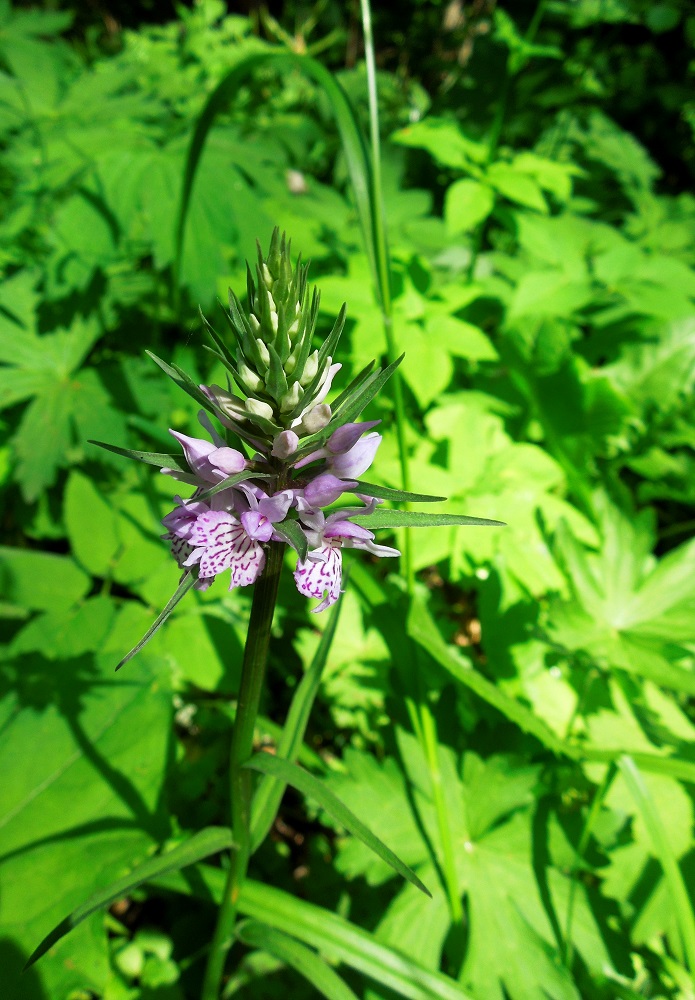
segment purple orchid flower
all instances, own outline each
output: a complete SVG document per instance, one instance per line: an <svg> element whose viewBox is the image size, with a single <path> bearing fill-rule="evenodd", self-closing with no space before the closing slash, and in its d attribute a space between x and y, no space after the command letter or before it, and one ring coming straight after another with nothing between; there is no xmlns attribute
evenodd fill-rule
<svg viewBox="0 0 695 1000"><path fill-rule="evenodd" d="M326 459L326 471L332 473L339 479L355 479L362 475L371 465L382 439L378 433L372 433L363 438L363 434L379 424L379 420L360 423L348 423L337 429L329 438L325 446L311 453L296 463L295 468L301 468L320 459Z"/></svg>
<svg viewBox="0 0 695 1000"><path fill-rule="evenodd" d="M247 466L246 458L241 452L229 447L215 430L203 410L199 414L199 421L211 435L213 442L189 436L171 429L169 432L181 445L192 474L166 467L161 468L161 472L177 480L198 486L216 484L239 472L243 471Z"/></svg>
<svg viewBox="0 0 695 1000"><path fill-rule="evenodd" d="M260 488L243 485L234 492L234 508L239 517L225 509L214 509L208 504L201 501L176 499L177 507L162 520L168 531L163 537L171 541L171 550L182 570L198 565L197 589L207 589L217 575L227 569L231 570L230 588L254 584L264 569L266 556L262 545L273 539L274 525L285 517L293 499L292 491L287 490L269 497Z"/></svg>
<svg viewBox="0 0 695 1000"><path fill-rule="evenodd" d="M349 518L372 513L377 501L373 500L363 508L342 509L326 517L322 511L300 513L300 519L311 548L304 563L299 559L294 575L295 582L300 595L321 599L320 604L312 610L316 613L321 612L336 602L340 596L342 579L342 548L359 548L380 557L393 557L401 555L398 549L374 543L374 532L352 522Z"/></svg>

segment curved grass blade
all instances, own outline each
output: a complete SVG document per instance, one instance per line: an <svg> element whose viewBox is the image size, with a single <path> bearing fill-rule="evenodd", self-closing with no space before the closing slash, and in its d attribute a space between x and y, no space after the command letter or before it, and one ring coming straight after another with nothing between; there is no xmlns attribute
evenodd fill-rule
<svg viewBox="0 0 695 1000"><path fill-rule="evenodd" d="M633 759L628 755L622 755L616 763L641 815L651 840L655 856L660 862L668 887L680 933L686 958L686 965L691 975L695 972L695 917L689 895L680 867L671 847L661 818L642 776Z"/></svg>
<svg viewBox="0 0 695 1000"><path fill-rule="evenodd" d="M296 690L277 747L277 756L294 764L301 748L315 698L319 688L321 678L334 637L343 603L339 600L333 608L313 659ZM252 851L256 850L265 839L275 819L286 787L285 783L269 775L264 775L255 792L252 804L251 837ZM347 585L349 569L343 573L343 585Z"/></svg>
<svg viewBox="0 0 695 1000"><path fill-rule="evenodd" d="M330 72L318 61L308 56L285 52L259 52L244 58L226 74L209 97L199 117L189 146L176 225L174 275L175 287L178 293L185 237L185 227L197 168L209 133L218 115L225 110L233 100L244 80L258 67L270 65L282 69L299 69L312 77L325 93L333 107L354 192L356 205L371 269L378 288L378 269L373 247L373 217L369 181L370 171L363 138L356 117L346 93Z"/></svg>
<svg viewBox="0 0 695 1000"><path fill-rule="evenodd" d="M179 456L124 448L103 442L89 439L88 443L92 444L118 455L160 468L170 468L185 473L190 471L180 464Z"/></svg>
<svg viewBox="0 0 695 1000"><path fill-rule="evenodd" d="M448 514L443 513L431 514L424 512L389 510L377 510L371 513L360 517L360 524L370 529L406 527L424 527L448 525L459 526L505 526L505 522L462 515Z"/></svg>
<svg viewBox="0 0 695 1000"><path fill-rule="evenodd" d="M116 672L141 650L164 623L184 596L195 584L197 578L190 569L183 576L177 589L158 616L155 621L142 638L116 666Z"/></svg>
<svg viewBox="0 0 695 1000"><path fill-rule="evenodd" d="M415 873L403 862L356 816L318 779L297 765L267 753L257 753L242 766L278 778L314 800L334 819L360 840L399 874L431 898L431 894Z"/></svg>
<svg viewBox="0 0 695 1000"><path fill-rule="evenodd" d="M244 921L237 930L237 937L246 945L264 950L293 968L301 975L323 996L330 1000L358 1000L356 995L337 974L317 953L286 934L257 921Z"/></svg>
<svg viewBox="0 0 695 1000"><path fill-rule="evenodd" d="M416 493L391 488L373 484L362 481L358 481L356 488L348 491L359 494L363 494L372 497L399 502L441 502L446 501L447 497L442 497Z"/></svg>
<svg viewBox="0 0 695 1000"><path fill-rule="evenodd" d="M430 970L407 955L378 941L373 935L332 912L274 887L247 878L241 889L239 905L241 913L283 931L317 949L327 957L340 962L370 978L381 987L389 989L408 1000L470 1000L469 996L458 983L440 972ZM175 873L152 880L161 888L203 900L219 902L224 892L225 872L210 865L200 864L189 874Z"/></svg>
<svg viewBox="0 0 695 1000"><path fill-rule="evenodd" d="M93 913L110 905L144 883L156 877L178 871L218 852L233 847L231 830L219 827L209 827L196 834L184 843L163 854L142 863L127 875L94 894L83 904L72 912L45 937L26 962L25 970L29 968L58 941Z"/></svg>

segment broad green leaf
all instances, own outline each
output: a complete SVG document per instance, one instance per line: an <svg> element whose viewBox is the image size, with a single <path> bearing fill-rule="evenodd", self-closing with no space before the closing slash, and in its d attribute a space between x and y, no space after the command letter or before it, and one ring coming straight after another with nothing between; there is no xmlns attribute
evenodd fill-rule
<svg viewBox="0 0 695 1000"><path fill-rule="evenodd" d="M86 595L90 586L89 577L68 557L34 550L4 547L0 547L0 595L3 601L28 609L66 611Z"/></svg>
<svg viewBox="0 0 695 1000"><path fill-rule="evenodd" d="M462 179L454 182L447 190L445 198L444 213L448 231L453 234L470 231L490 215L494 207L494 192L488 185L479 181L470 179Z"/></svg>
<svg viewBox="0 0 695 1000"><path fill-rule="evenodd" d="M486 179L496 190L513 202L544 213L548 213L548 206L539 185L532 177L514 168L512 164L498 162L491 165L487 172Z"/></svg>
<svg viewBox="0 0 695 1000"><path fill-rule="evenodd" d="M278 778L312 798L339 823L356 836L404 878L416 886L427 896L432 895L414 872L407 866L384 844L373 834L365 824L339 801L326 785L303 769L287 761L265 753L260 753L253 756L244 766Z"/></svg>
<svg viewBox="0 0 695 1000"><path fill-rule="evenodd" d="M144 658L137 677L122 680L112 672L117 650L141 624L135 601L121 612L106 598L95 598L69 621L52 645L5 658L1 675L3 728L0 737L0 765L5 776L0 793L0 853L3 859L4 890L0 899L0 917L7 942L2 988L11 996L23 997L20 969L32 949L68 913L90 895L144 858L170 835L168 818L162 810L162 783L169 755L171 704L164 664ZM74 990L101 990L108 973L107 940L102 918L86 919L68 942L58 941L53 955L28 976L36 976L47 997L67 996ZM104 603L111 605L112 616L104 622ZM42 753L16 751L37 746L38 739Z"/></svg>
<svg viewBox="0 0 695 1000"><path fill-rule="evenodd" d="M505 526L505 522L454 514L429 514L425 512L386 510L377 510L372 513L364 516L360 515L360 524L371 529L405 527L426 527L450 525L459 526Z"/></svg>
<svg viewBox="0 0 695 1000"><path fill-rule="evenodd" d="M74 910L44 938L31 955L26 964L26 970L80 923L96 911L105 909L144 883L156 877L180 870L219 852L234 847L230 829L210 827L195 834L187 840L173 848L136 866L130 873L98 891L85 902Z"/></svg>
<svg viewBox="0 0 695 1000"><path fill-rule="evenodd" d="M330 966L313 951L297 942L295 938L256 921L244 921L237 930L237 935L242 942L248 946L264 950L280 959L306 979L320 994L330 1000L357 1000L357 996L343 981Z"/></svg>

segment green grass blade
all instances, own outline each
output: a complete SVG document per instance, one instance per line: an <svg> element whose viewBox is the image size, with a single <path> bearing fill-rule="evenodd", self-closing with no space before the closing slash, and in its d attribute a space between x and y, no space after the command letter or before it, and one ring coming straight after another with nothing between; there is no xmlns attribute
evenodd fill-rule
<svg viewBox="0 0 695 1000"><path fill-rule="evenodd" d="M555 754L568 756L574 759L581 759L581 750L564 742L544 722L523 704L505 694L460 657L457 652L446 644L423 601L416 597L412 599L407 624L408 635L451 675L496 709L510 721L526 732L532 735Z"/></svg>
<svg viewBox="0 0 695 1000"><path fill-rule="evenodd" d="M641 815L653 846L655 856L660 862L669 890L671 900L680 932L688 969L692 976L695 972L695 917L690 899L680 867L669 842L664 825L640 771L631 757L623 754L617 761L618 767Z"/></svg>
<svg viewBox="0 0 695 1000"><path fill-rule="evenodd" d="M333 608L315 654L294 695L277 748L279 758L295 763L301 748L311 712L335 633L343 603L339 600ZM269 775L264 775L255 792L252 805L251 835L252 851L256 850L265 839L275 819L286 787L285 783ZM342 581L347 584L348 574L346 570Z"/></svg>
<svg viewBox="0 0 695 1000"><path fill-rule="evenodd" d="M194 835L188 840L163 854L144 862L127 875L94 894L83 904L74 910L46 936L28 959L24 969L29 968L58 941L88 917L97 911L108 907L142 884L159 876L178 871L218 852L233 847L231 830L219 827L209 827Z"/></svg>
<svg viewBox="0 0 695 1000"><path fill-rule="evenodd" d="M197 577L189 570L184 575L175 592L143 637L118 664L115 669L118 670L138 653L147 643L164 623L184 596L195 584Z"/></svg>
<svg viewBox="0 0 695 1000"><path fill-rule="evenodd" d="M239 907L242 914L276 928L317 949L328 958L340 962L370 978L381 987L388 989L407 1000L470 1000L469 996L458 983L439 972L430 970L408 956L380 942L371 934L330 911L271 886L247 878L241 890ZM217 868L201 863L190 875L177 873L152 880L161 888L203 900L220 902L224 890L225 873Z"/></svg>
<svg viewBox="0 0 695 1000"><path fill-rule="evenodd" d="M432 895L414 872L403 862L353 813L318 779L302 768L268 753L257 753L243 767L276 777L314 800L334 819L360 840L404 878L428 896Z"/></svg>
<svg viewBox="0 0 695 1000"><path fill-rule="evenodd" d="M237 930L237 936L246 945L263 950L284 962L300 974L323 996L330 1000L358 1000L356 995L337 974L317 953L286 934L257 921L244 921Z"/></svg>
<svg viewBox="0 0 695 1000"><path fill-rule="evenodd" d="M453 526L504 526L505 522L461 515L449 514L431 514L424 512L389 510L377 510L372 513L364 516L360 516L360 524L370 529L408 527Z"/></svg>
<svg viewBox="0 0 695 1000"><path fill-rule="evenodd" d="M174 281L178 293L184 247L186 222L197 169L209 133L218 115L229 107L242 84L258 67L271 65L279 69L299 69L314 79L324 92L333 108L352 185L371 269L378 288L378 270L371 237L373 227L370 191L370 171L363 138L356 117L346 93L334 77L323 65L313 58L285 52L258 52L240 61L220 82L208 99L198 119L189 147L183 181L176 226L175 246Z"/></svg>

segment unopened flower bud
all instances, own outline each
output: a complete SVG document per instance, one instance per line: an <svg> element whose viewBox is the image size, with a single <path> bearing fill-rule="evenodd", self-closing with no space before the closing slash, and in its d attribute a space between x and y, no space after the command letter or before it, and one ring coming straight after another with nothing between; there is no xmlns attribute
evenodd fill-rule
<svg viewBox="0 0 695 1000"><path fill-rule="evenodd" d="M277 333L278 329L278 314L273 308L270 313L271 326L274 333Z"/></svg>
<svg viewBox="0 0 695 1000"><path fill-rule="evenodd" d="M315 377L318 371L318 352L316 349L307 359L304 370L300 379L300 383L302 387L307 386Z"/></svg>
<svg viewBox="0 0 695 1000"><path fill-rule="evenodd" d="M249 317L249 323L253 332L257 334L260 329L260 323L258 319L255 315L251 314ZM257 303L257 298L254 301L254 308Z"/></svg>
<svg viewBox="0 0 695 1000"><path fill-rule="evenodd" d="M267 366L271 365L270 364L270 357L268 349L266 345L261 338L257 338L256 341L261 358L262 363Z"/></svg>
<svg viewBox="0 0 695 1000"><path fill-rule="evenodd" d="M249 390L255 392L264 387L264 384L257 374L246 365L242 364L239 368L239 375Z"/></svg>
<svg viewBox="0 0 695 1000"><path fill-rule="evenodd" d="M297 434L291 430L285 430L276 436L273 442L271 453L274 457L281 459L287 458L297 450L299 439Z"/></svg>
<svg viewBox="0 0 695 1000"><path fill-rule="evenodd" d="M273 288L274 280L265 262L262 266L262 274L263 280L269 290Z"/></svg>
<svg viewBox="0 0 695 1000"><path fill-rule="evenodd" d="M298 335L299 329L299 319L295 319L288 329L288 333L291 339L294 339Z"/></svg>
<svg viewBox="0 0 695 1000"><path fill-rule="evenodd" d="M286 375L290 375L294 372L298 358L296 350L289 355L284 364L283 367Z"/></svg>
<svg viewBox="0 0 695 1000"><path fill-rule="evenodd" d="M266 402L249 397L246 400L244 405L247 411L251 414L265 418L269 420L273 418L273 408Z"/></svg>
<svg viewBox="0 0 695 1000"><path fill-rule="evenodd" d="M328 404L323 403L315 406L303 415L300 425L301 429L310 434L316 433L326 427L330 421L332 416L331 409Z"/></svg>
<svg viewBox="0 0 695 1000"><path fill-rule="evenodd" d="M295 408L300 400L302 391L298 382L295 382L287 393L282 397L280 405L280 411L283 413L288 412Z"/></svg>

